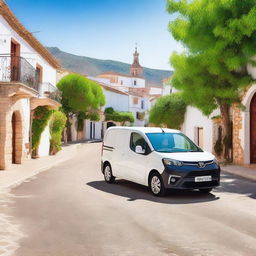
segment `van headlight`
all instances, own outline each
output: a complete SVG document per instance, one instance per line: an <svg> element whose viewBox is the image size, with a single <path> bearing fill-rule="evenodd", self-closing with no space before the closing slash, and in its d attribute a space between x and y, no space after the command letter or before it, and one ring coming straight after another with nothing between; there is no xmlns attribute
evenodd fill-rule
<svg viewBox="0 0 256 256"><path fill-rule="evenodd" d="M219 163L217 159L215 157L213 160L213 163L217 165L218 167L219 165Z"/></svg>
<svg viewBox="0 0 256 256"><path fill-rule="evenodd" d="M181 161L167 158L164 158L163 161L164 165L167 166L172 166L170 165L175 166L182 166L183 164Z"/></svg>

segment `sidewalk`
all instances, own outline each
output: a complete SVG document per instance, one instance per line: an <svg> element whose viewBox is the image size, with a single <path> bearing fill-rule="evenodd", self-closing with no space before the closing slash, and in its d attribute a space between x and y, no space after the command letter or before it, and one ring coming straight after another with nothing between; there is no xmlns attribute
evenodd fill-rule
<svg viewBox="0 0 256 256"><path fill-rule="evenodd" d="M226 165L221 167L222 171L239 176L241 176L241 177L255 181L256 181L256 165L241 166L237 165Z"/></svg>
<svg viewBox="0 0 256 256"><path fill-rule="evenodd" d="M63 146L62 150L54 156L47 156L37 159L30 159L26 160L23 164L19 165L14 165L8 170L0 171L0 190L7 190L18 185L27 179L60 163L68 160L75 156L77 149L81 146L81 142L76 144L70 144Z"/></svg>

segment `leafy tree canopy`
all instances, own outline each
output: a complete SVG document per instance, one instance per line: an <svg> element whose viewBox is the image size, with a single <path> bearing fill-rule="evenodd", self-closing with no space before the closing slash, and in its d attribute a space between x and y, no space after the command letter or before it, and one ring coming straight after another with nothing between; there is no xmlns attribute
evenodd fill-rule
<svg viewBox="0 0 256 256"><path fill-rule="evenodd" d="M168 128L179 129L180 129L181 124L182 125L184 121L184 117L186 110L186 104L183 99L181 93L174 93L169 95L163 96L158 99L157 100L155 104L151 109L150 111L149 122L159 126L167 126Z"/></svg>
<svg viewBox="0 0 256 256"><path fill-rule="evenodd" d="M229 104L239 100L241 90L250 83L251 78L247 73L246 67L248 63L253 63L252 57L256 54L256 0L241 1L239 0L222 0L218 1L206 0L180 1L168 0L168 12L181 14L174 21L170 22L169 27L171 32L175 39L183 44L186 50L183 54L174 53L171 59L171 63L175 70L172 82L173 86L184 91L184 96L194 105L200 108L205 114L209 115L215 108L221 104Z"/></svg>
<svg viewBox="0 0 256 256"><path fill-rule="evenodd" d="M60 80L57 85L58 89L62 92L62 104L63 110L67 113L74 113L85 112L85 113L89 112L94 111L99 108L105 104L105 97L102 89L100 85L95 82L88 79L83 76L76 74L69 74Z"/></svg>
<svg viewBox="0 0 256 256"><path fill-rule="evenodd" d="M204 114L208 115L219 106L224 126L224 137L225 150L224 157L229 160L232 146L232 138L230 114L230 106L235 102L240 102L241 95L244 90L250 83L252 79L247 70L247 65L255 65L253 58L256 54L256 0L221 0L217 1L209 0L167 0L167 9L171 14L175 13L179 16L169 23L169 28L174 38L184 46L185 50L182 54L174 53L171 58L171 63L175 71L172 80L173 86L182 91L186 101L202 110Z"/></svg>

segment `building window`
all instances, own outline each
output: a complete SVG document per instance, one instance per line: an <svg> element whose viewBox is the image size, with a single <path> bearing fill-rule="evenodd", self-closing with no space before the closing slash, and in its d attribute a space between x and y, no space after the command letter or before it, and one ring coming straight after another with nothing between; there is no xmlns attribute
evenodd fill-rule
<svg viewBox="0 0 256 256"><path fill-rule="evenodd" d="M120 84L123 85L123 80L122 81L121 79Z"/></svg>
<svg viewBox="0 0 256 256"><path fill-rule="evenodd" d="M137 81L135 79L134 81L134 85L136 86L137 85Z"/></svg>
<svg viewBox="0 0 256 256"><path fill-rule="evenodd" d="M144 109L144 100L141 100L141 109Z"/></svg>
<svg viewBox="0 0 256 256"><path fill-rule="evenodd" d="M138 97L134 97L133 100L133 104L136 105L138 104L139 100L139 98Z"/></svg>

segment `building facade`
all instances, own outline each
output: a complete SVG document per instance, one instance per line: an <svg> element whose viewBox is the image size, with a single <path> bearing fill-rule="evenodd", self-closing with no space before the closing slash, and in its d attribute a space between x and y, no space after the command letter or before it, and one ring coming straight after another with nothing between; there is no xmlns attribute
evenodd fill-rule
<svg viewBox="0 0 256 256"><path fill-rule="evenodd" d="M0 169L6 169L13 164L19 164L31 155L31 128L33 112L38 106L49 106L49 108L57 108L61 105L51 97L52 93L56 91L56 69L59 68L59 64L45 48L40 43L17 19L5 3L1 0L0 3L0 25L1 29L0 40L0 130ZM49 132L45 131L39 147L39 155L44 155L49 154Z"/></svg>

